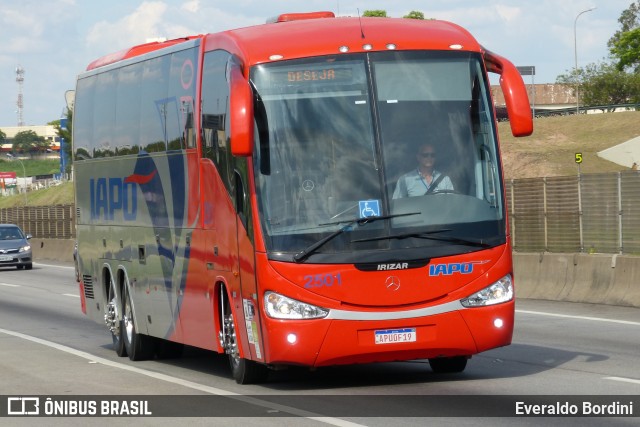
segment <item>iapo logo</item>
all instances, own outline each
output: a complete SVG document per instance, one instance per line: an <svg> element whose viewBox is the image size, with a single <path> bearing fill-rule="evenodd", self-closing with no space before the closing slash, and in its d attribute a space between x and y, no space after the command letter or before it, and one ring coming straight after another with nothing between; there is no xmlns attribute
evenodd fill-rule
<svg viewBox="0 0 640 427"><path fill-rule="evenodd" d="M457 263L435 264L429 265L429 276L448 276L456 274L471 274L474 270L474 265L481 265L485 264L489 262L487 259L482 261L477 261Z"/></svg>

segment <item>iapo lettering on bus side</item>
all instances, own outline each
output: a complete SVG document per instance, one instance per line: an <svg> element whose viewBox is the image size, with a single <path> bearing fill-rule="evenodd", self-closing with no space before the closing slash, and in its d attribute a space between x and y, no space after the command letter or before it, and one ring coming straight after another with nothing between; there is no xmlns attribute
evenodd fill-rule
<svg viewBox="0 0 640 427"><path fill-rule="evenodd" d="M91 220L101 219L109 221L114 220L117 214L121 214L124 221L132 221L136 219L137 209L137 184L133 182L127 182L122 178L116 177L91 179L89 183L90 197Z"/></svg>

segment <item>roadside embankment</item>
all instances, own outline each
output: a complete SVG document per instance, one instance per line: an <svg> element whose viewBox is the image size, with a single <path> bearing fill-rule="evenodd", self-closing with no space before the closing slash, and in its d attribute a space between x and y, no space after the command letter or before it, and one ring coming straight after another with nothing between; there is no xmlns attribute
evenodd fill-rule
<svg viewBox="0 0 640 427"><path fill-rule="evenodd" d="M47 260L51 260L67 262L73 262L73 250L75 241L71 239L49 239L33 238L29 241L31 245L34 261Z"/></svg>
<svg viewBox="0 0 640 427"><path fill-rule="evenodd" d="M513 253L514 279L517 298L524 298L561 301L640 307L640 257L606 254L601 254Z"/></svg>

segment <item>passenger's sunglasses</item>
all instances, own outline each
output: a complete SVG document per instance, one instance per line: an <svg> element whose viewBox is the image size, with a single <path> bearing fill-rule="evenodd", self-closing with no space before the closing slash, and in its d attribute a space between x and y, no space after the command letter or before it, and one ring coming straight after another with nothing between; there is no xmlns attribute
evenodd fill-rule
<svg viewBox="0 0 640 427"><path fill-rule="evenodd" d="M420 156L423 158L434 158L436 157L436 153L420 153Z"/></svg>

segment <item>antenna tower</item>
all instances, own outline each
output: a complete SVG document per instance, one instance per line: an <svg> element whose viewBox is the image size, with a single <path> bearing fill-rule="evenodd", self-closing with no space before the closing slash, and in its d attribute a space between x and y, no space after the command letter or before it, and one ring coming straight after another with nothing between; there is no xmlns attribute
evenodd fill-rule
<svg viewBox="0 0 640 427"><path fill-rule="evenodd" d="M18 84L18 96L16 105L17 105L18 126L24 126L23 113L23 91L24 75L25 71L24 68L19 65L16 69L16 81Z"/></svg>

